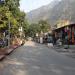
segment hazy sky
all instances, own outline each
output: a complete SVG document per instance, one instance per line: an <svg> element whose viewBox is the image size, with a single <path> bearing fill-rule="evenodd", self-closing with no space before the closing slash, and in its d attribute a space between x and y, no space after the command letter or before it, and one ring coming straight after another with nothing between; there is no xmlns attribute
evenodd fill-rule
<svg viewBox="0 0 75 75"><path fill-rule="evenodd" d="M51 1L54 1L52 0L21 0L20 3L20 9L23 11L28 12L34 9L41 7L41 6L49 4Z"/></svg>

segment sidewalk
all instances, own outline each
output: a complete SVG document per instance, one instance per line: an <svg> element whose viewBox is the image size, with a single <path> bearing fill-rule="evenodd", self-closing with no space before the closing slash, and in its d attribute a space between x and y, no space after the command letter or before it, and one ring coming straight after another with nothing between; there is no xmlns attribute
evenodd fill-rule
<svg viewBox="0 0 75 75"><path fill-rule="evenodd" d="M73 53L75 53L75 45L69 45L69 51Z"/></svg>
<svg viewBox="0 0 75 75"><path fill-rule="evenodd" d="M75 45L69 45L69 48L67 49L64 48L64 46L58 47L53 47L54 50L60 53L70 57L75 58Z"/></svg>
<svg viewBox="0 0 75 75"><path fill-rule="evenodd" d="M12 52L17 48L20 46L18 45L13 45L15 46L11 46L8 48L0 48L0 60L1 60L11 53Z"/></svg>

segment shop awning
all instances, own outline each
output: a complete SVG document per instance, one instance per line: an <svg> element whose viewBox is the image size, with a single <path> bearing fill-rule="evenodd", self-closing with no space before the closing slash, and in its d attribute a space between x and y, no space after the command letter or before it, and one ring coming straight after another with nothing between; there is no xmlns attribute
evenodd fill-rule
<svg viewBox="0 0 75 75"><path fill-rule="evenodd" d="M68 26L72 26L75 25L75 24L70 24L66 25L62 25L57 27L52 30L55 30L60 29Z"/></svg>

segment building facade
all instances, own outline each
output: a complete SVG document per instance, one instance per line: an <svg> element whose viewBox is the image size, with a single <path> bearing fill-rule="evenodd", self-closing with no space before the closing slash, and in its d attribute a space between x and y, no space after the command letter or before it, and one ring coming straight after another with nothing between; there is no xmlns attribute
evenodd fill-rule
<svg viewBox="0 0 75 75"><path fill-rule="evenodd" d="M61 25L56 25L56 28L53 30L56 40L60 38L61 39L63 44L73 44L71 45L75 44L75 24L67 24L69 25L65 25L61 26L63 25L59 26Z"/></svg>

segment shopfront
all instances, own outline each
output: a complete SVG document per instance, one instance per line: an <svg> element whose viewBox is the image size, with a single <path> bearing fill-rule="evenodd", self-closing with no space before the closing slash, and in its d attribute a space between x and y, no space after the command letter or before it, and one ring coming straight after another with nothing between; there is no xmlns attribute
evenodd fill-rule
<svg viewBox="0 0 75 75"><path fill-rule="evenodd" d="M70 25L66 25L59 27L58 27L54 30L53 30L55 34L55 38L58 39L60 38L61 39L63 44L75 44L75 24L68 24Z"/></svg>

